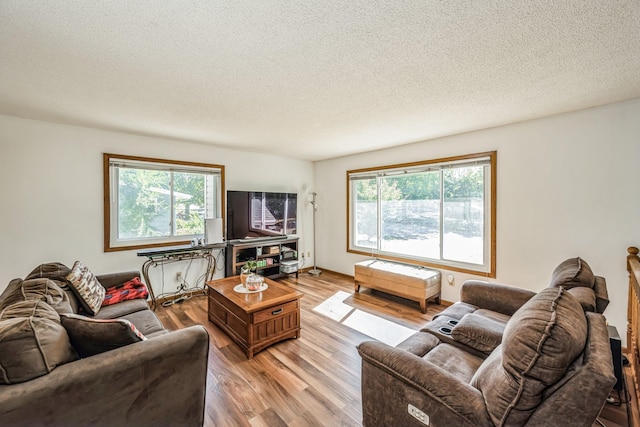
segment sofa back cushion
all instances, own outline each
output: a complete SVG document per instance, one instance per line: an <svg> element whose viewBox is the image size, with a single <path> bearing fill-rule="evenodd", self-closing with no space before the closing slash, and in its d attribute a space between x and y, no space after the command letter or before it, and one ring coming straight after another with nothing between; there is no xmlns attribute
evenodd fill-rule
<svg viewBox="0 0 640 427"><path fill-rule="evenodd" d="M0 312L5 308L17 302L32 300L40 300L45 302L53 308L59 313L69 313L73 312L68 295L56 282L46 278L35 278L26 280L16 279L10 283L10 290L0 302Z"/></svg>
<svg viewBox="0 0 640 427"><path fill-rule="evenodd" d="M571 365L584 349L587 338L587 322L580 303L563 288L547 288L536 295L518 310L507 324L501 345L483 362L470 383L482 392L491 419L497 426L510 425L518 426L524 424L542 400L545 389L552 386L564 376Z"/></svg>
<svg viewBox="0 0 640 427"><path fill-rule="evenodd" d="M0 296L0 307L6 307L14 302L18 301L14 295L19 294L21 285L22 285L23 279L17 278L12 280L11 280ZM0 311L2 311L2 308L0 308Z"/></svg>
<svg viewBox="0 0 640 427"><path fill-rule="evenodd" d="M616 380L613 369L613 364L608 331L604 316L591 312L585 312L589 330L584 352L569 369L566 375L556 385L545 391L545 398L528 421L529 425L584 426L598 425L596 420ZM553 423L548 422L553 419Z"/></svg>
<svg viewBox="0 0 640 427"><path fill-rule="evenodd" d="M49 373L57 366L77 359L77 355L70 343L68 335L60 323L58 313L46 303L40 300L29 300L15 303L5 308L0 313L0 384L13 384L27 381Z"/></svg>
<svg viewBox="0 0 640 427"><path fill-rule="evenodd" d="M582 307L585 312L596 312L596 294L592 289L584 287L574 287L566 290L579 301Z"/></svg>
<svg viewBox="0 0 640 427"><path fill-rule="evenodd" d="M70 273L71 269L63 264L58 262L50 262L39 265L26 276L25 280L40 278L47 278L53 281L67 293L72 310L74 313L78 313L80 306L78 299L73 291L72 291L70 282L66 278L69 273Z"/></svg>
<svg viewBox="0 0 640 427"><path fill-rule="evenodd" d="M70 271L70 268L61 263L57 262L50 262L48 263L41 264L35 268L27 275L26 279L35 278L40 278L45 277L51 279L55 281L59 281L66 282L66 277Z"/></svg>
<svg viewBox="0 0 640 427"><path fill-rule="evenodd" d="M551 282L549 287L557 287L561 286L567 289L575 287L584 287L593 288L595 284L595 277L589 265L582 259L578 257L568 259L558 265L552 274Z"/></svg>

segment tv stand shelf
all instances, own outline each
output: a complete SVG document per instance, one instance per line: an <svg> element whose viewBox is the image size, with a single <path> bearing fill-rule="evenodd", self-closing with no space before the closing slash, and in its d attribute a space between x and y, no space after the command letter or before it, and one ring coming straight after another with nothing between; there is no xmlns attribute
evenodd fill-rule
<svg viewBox="0 0 640 427"><path fill-rule="evenodd" d="M287 273L281 272L280 268L282 261L298 261L298 242L299 238L295 237L280 238L281 239L248 241L244 240L229 242L226 254L226 277L239 275L241 267L249 260L263 261L267 264L256 268L256 272L265 277L271 279L275 279L287 276ZM299 271L295 271L296 279Z"/></svg>

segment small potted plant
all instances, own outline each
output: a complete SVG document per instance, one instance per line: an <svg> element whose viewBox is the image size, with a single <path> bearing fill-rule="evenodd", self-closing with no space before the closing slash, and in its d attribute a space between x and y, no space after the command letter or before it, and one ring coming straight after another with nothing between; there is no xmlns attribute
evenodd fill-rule
<svg viewBox="0 0 640 427"><path fill-rule="evenodd" d="M257 267L257 261L252 259L251 259L247 261L246 262L242 267L242 269L247 271L247 274L251 272L255 272Z"/></svg>

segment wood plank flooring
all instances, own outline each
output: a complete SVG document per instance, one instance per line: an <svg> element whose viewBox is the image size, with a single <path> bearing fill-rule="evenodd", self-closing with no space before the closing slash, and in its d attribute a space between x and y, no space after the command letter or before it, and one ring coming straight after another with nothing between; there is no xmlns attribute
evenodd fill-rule
<svg viewBox="0 0 640 427"><path fill-rule="evenodd" d="M354 295L352 277L324 271L319 277L301 274L297 280L294 276L279 280L284 284L304 293L301 303L301 337L279 343L260 352L250 361L221 329L208 322L206 297L201 296L167 307L160 306L156 312L166 327L173 330L196 324L204 325L210 336L209 365L207 383L205 427L247 426L360 426L362 418L360 394L360 376L361 362L355 346L371 337L357 330L366 327L369 334L375 334L380 330L391 330L399 336L407 329L418 330L445 307L429 303L426 315L420 312L418 303L365 289ZM607 405L600 419L607 427L626 426L626 406ZM401 326L389 328L389 321ZM324 309L322 314L314 310L319 306ZM327 299L337 303L328 305ZM386 335L384 339L394 339Z"/></svg>

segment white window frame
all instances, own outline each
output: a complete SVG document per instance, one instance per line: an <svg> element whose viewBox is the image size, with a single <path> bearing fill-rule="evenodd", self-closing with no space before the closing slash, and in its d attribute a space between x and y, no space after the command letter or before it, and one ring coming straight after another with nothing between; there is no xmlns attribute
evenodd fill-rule
<svg viewBox="0 0 640 427"><path fill-rule="evenodd" d="M134 239L119 239L118 226L119 222L118 213L118 173L121 168L135 168L149 170L157 170L171 172L180 172L200 174L213 177L207 185L213 184L216 188L211 188L212 196L205 200L206 205L207 218L219 218L223 216L224 210L224 166L220 165L192 162L179 161L104 153L103 158L104 192L104 252L189 244L193 238L203 237L203 234L191 235L173 235L173 224L171 228L171 236L149 237ZM173 218L175 206L171 202L171 218Z"/></svg>
<svg viewBox="0 0 640 427"><path fill-rule="evenodd" d="M488 152L402 164L384 166L347 171L347 237L347 252L381 258L478 275L492 278L496 277L496 201L497 151ZM351 188L358 179L369 179L397 174L434 170L441 170L454 166L471 166L480 164L485 165L484 200L483 264L468 263L445 259L443 255L443 247L442 243L444 222L443 217L443 191L440 192L440 259L423 257L418 254L414 255L400 254L380 249L381 244L380 233L381 228L380 207L380 197L377 198L377 230L376 248L365 247L356 245L355 230L355 191Z"/></svg>

